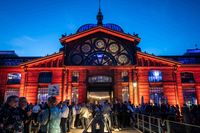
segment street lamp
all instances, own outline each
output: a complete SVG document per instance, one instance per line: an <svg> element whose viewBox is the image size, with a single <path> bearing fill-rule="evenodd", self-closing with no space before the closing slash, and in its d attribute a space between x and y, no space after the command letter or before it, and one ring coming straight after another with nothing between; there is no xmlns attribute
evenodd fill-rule
<svg viewBox="0 0 200 133"><path fill-rule="evenodd" d="M136 88L137 86L137 82L135 80L133 83L133 87Z"/></svg>
<svg viewBox="0 0 200 133"><path fill-rule="evenodd" d="M138 93L137 95L138 91L137 88L138 90L137 85L137 81L133 81L133 87L134 91L133 89L134 93L134 104L137 105L138 105Z"/></svg>

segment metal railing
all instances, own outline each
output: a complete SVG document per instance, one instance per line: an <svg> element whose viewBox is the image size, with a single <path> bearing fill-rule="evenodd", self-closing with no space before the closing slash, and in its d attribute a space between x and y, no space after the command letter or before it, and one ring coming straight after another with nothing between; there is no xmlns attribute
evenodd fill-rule
<svg viewBox="0 0 200 133"><path fill-rule="evenodd" d="M82 133L90 133L88 132L94 133L98 132L103 133L112 133L112 131L107 122L106 119L102 113L97 113L91 120L86 128ZM89 131L90 130L92 131Z"/></svg>
<svg viewBox="0 0 200 133"><path fill-rule="evenodd" d="M200 133L200 126L196 125L195 125L184 123L168 120L163 120L159 118L146 115L142 114L135 114L135 128L144 133Z"/></svg>

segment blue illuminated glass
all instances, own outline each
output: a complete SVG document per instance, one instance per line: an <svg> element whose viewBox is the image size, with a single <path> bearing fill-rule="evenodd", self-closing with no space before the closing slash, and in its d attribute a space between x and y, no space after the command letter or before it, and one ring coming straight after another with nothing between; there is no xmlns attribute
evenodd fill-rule
<svg viewBox="0 0 200 133"><path fill-rule="evenodd" d="M148 76L149 82L161 82L162 80L162 72L157 70L153 70L149 71L149 78Z"/></svg>
<svg viewBox="0 0 200 133"><path fill-rule="evenodd" d="M103 27L113 30L120 32L124 32L122 28L119 26L115 24L109 23L107 24L103 24ZM86 24L82 26L77 30L77 33L82 32L88 30L97 26L97 24Z"/></svg>
<svg viewBox="0 0 200 133"><path fill-rule="evenodd" d="M103 54L97 54L98 59L99 58L102 58L103 56Z"/></svg>

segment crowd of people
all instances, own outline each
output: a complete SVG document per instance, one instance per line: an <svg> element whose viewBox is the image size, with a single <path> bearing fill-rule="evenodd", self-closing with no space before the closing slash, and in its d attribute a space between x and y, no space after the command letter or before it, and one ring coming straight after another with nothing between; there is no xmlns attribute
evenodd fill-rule
<svg viewBox="0 0 200 133"><path fill-rule="evenodd" d="M181 108L177 105L162 104L160 105L155 104L151 104L147 103L149 104L144 104L140 106L138 114L139 113L144 114L150 116L152 116L158 118L158 117L162 119L162 120L166 120L167 119L173 121L187 123L187 124L200 125L200 105L193 105L189 106L185 104L184 103L182 108Z"/></svg>
<svg viewBox="0 0 200 133"><path fill-rule="evenodd" d="M19 133L65 133L70 132L71 129L79 128L87 130L91 122L99 112L103 117L103 122L107 124L107 128L110 130L119 131L127 127L131 127L135 126L136 120L136 113L139 113L159 117L163 119L168 119L176 121L181 121L192 124L200 124L200 106L194 105L190 108L184 105L182 109L182 113L181 115L179 106L171 106L167 104L156 105L148 104L143 104L138 106L134 106L131 102L120 102L116 99L112 104L107 101L101 104L85 103L78 103L80 104L71 103L70 105L68 100L61 102L57 103L56 97L49 97L46 103L37 104L33 105L28 103L26 97L9 96L6 102L1 106L0 111L0 133L12 133L16 132Z"/></svg>
<svg viewBox="0 0 200 133"><path fill-rule="evenodd" d="M9 96L4 104L0 108L0 133L15 133L13 132L21 133L65 133L70 132L71 129L79 128L84 129L88 129L90 121L94 118L97 113L101 113L103 117L103 121L108 125L109 130L113 130L118 131L125 127L132 125L134 121L133 117L131 117L133 112L134 111L130 102L119 103L116 99L115 103L111 104L106 101L102 104L82 103L77 104L73 103L69 105L69 101L67 100L63 102L57 102L56 97L49 97L46 103L37 104L33 105L28 103L27 99L25 97Z"/></svg>

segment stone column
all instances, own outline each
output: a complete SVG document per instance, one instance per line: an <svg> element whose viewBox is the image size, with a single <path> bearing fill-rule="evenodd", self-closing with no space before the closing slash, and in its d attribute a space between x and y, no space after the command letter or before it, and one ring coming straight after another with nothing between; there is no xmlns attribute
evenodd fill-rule
<svg viewBox="0 0 200 133"><path fill-rule="evenodd" d="M133 72L131 68L128 72L129 80L129 99L131 102L132 104L134 101L134 97L133 92L134 94L133 89L134 89L133 86Z"/></svg>
<svg viewBox="0 0 200 133"><path fill-rule="evenodd" d="M68 72L67 76L68 74L67 79L67 99L69 99L71 101L72 85L72 73L69 69Z"/></svg>
<svg viewBox="0 0 200 133"><path fill-rule="evenodd" d="M87 100L87 96L86 98L87 94L87 87L86 89L87 85L86 87L87 83L87 70L81 70L79 74L79 81L78 94L79 94L78 101L80 102L84 102Z"/></svg>
<svg viewBox="0 0 200 133"><path fill-rule="evenodd" d="M139 93L138 88L138 76L137 71L136 69L133 73L133 78L134 86L133 84L134 94L134 104L137 105L139 104L139 96L138 91Z"/></svg>
<svg viewBox="0 0 200 133"><path fill-rule="evenodd" d="M121 87L120 82L121 84L121 72L116 69L114 71L114 81L113 79L114 85L114 99L119 99L117 100L122 101L122 89L119 87Z"/></svg>
<svg viewBox="0 0 200 133"><path fill-rule="evenodd" d="M194 73L195 83L196 94L197 100L197 104L200 104L200 72L199 71Z"/></svg>
<svg viewBox="0 0 200 133"><path fill-rule="evenodd" d="M27 76L27 72L26 67L23 67L23 69L21 75L21 81L20 88L20 92L19 96L22 97L26 95L26 88Z"/></svg>
<svg viewBox="0 0 200 133"><path fill-rule="evenodd" d="M175 99L179 100L177 102L179 106L183 106L184 101L183 96L183 89L182 91L183 87L182 89L181 75L179 71L177 71L176 74L176 84L177 82L176 86L177 84L176 90L176 94L177 98Z"/></svg>
<svg viewBox="0 0 200 133"><path fill-rule="evenodd" d="M62 84L62 99L63 101L67 99L67 77L68 73L66 69L64 69L62 75L63 73Z"/></svg>

